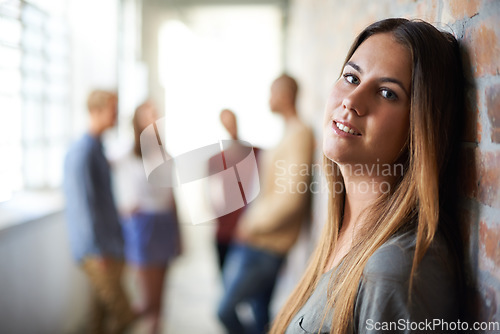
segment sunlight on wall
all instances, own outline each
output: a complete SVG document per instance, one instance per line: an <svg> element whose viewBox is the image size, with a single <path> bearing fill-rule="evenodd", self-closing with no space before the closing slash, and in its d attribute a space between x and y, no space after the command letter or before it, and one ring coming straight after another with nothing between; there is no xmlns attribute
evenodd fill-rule
<svg viewBox="0 0 500 334"><path fill-rule="evenodd" d="M280 74L281 66L280 58L281 46L280 13L278 8L271 6L238 6L196 7L183 12L183 21L167 21L160 32L160 75L165 91L165 114L167 122L166 147L171 154L176 155L200 147L214 143L219 139L228 137L219 121L219 111L224 108L232 109L238 117L240 138L260 147L270 147L277 143L282 134L283 128L281 120L270 112L268 107L269 89L272 80Z"/></svg>
<svg viewBox="0 0 500 334"><path fill-rule="evenodd" d="M280 118L270 112L268 104L270 84L281 72L281 15L278 7L270 6L214 6L212 7L195 7L182 11L182 20L172 20L165 22L159 35L159 62L160 79L165 91L166 146L169 153L173 156L215 143L219 140L228 137L219 120L219 114L222 109L229 108L235 112L238 119L239 137L255 146L266 148L274 146L282 136L284 126ZM181 221L194 221L192 217L188 218L188 207L194 208L199 215L211 216L211 206L203 196L203 189L187 191L176 188L176 194Z"/></svg>

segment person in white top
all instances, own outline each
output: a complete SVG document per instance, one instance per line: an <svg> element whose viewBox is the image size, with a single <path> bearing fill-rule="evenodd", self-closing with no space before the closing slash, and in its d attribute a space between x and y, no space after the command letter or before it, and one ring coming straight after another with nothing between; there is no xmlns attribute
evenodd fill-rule
<svg viewBox="0 0 500 334"><path fill-rule="evenodd" d="M169 263L180 254L180 236L175 201L172 188L162 187L155 187L148 182L143 166L140 141L141 132L149 125L159 119L154 103L146 102L136 109L133 119L135 139L133 150L115 166L120 177L122 197L121 210L125 243L125 253L128 264L134 268L137 275L142 298L141 302L138 308L148 324L150 334L159 333L160 315L165 277Z"/></svg>

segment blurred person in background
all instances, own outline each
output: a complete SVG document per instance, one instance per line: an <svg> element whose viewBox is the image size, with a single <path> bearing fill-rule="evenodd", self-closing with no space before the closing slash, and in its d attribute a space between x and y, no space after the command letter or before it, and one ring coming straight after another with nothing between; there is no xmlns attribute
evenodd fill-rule
<svg viewBox="0 0 500 334"><path fill-rule="evenodd" d="M277 277L287 254L296 241L309 211L309 186L314 145L313 131L299 119L296 108L296 99L298 88L296 80L285 74L276 79L271 86L270 109L285 119L285 131L281 142L273 149L263 154L260 172L262 188L259 195L241 217L237 227L235 241L228 252L223 272L225 292L218 308L218 317L230 334L265 333L269 322L269 306ZM238 305L243 302L250 303L253 315L253 321L245 324L240 320L236 311ZM305 171L299 170L307 166Z"/></svg>
<svg viewBox="0 0 500 334"><path fill-rule="evenodd" d="M112 192L109 164L104 155L101 139L103 133L114 126L117 118L117 95L111 92L100 90L91 91L87 101L90 121L88 131L70 147L65 160L63 185L66 199L66 214L71 248L74 256L90 280L93 292L92 317L90 328L91 333L121 333L135 320L135 314L132 310L122 285L122 275L124 267L124 243L122 231Z"/></svg>
<svg viewBox="0 0 500 334"><path fill-rule="evenodd" d="M216 243L219 267L222 272L227 252L233 239L239 217L244 211L246 206L215 219L217 222L216 239ZM232 144L224 153L232 156L234 160L239 161L243 160L248 154L250 148L243 143L239 141L237 121L235 114L230 109L223 109L220 114L220 121L234 142ZM222 158L222 153L211 158L209 162L209 173L211 176ZM230 196L235 194L230 194L226 188L233 186L221 184L225 195L223 196ZM254 154L258 163L258 156L261 149L252 147ZM214 208L218 205L224 205L224 199L221 204L218 198L213 198L219 203L213 203Z"/></svg>
<svg viewBox="0 0 500 334"><path fill-rule="evenodd" d="M161 312L166 273L169 265L180 253L180 237L176 207L172 187L159 187L149 184L143 167L140 137L143 130L158 119L156 107L152 102L148 101L139 106L136 110L132 120L135 140L132 151L114 164L119 178L120 195L123 199L120 204L120 208L124 216L122 221L125 241L125 253L127 261L135 270L140 292L141 300L138 306L139 311L147 323L147 333L154 334L160 333ZM163 177L173 177L166 173Z"/></svg>

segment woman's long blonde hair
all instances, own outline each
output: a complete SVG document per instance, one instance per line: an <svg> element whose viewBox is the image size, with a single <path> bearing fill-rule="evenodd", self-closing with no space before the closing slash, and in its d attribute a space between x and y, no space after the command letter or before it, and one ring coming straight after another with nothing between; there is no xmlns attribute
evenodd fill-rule
<svg viewBox="0 0 500 334"><path fill-rule="evenodd" d="M328 290L328 304L324 314L333 309L331 333L340 334L353 332L354 307L359 284L365 265L372 254L393 235L399 231L415 229L417 238L410 279L410 294L413 279L418 265L439 229L456 258L457 277L461 278L461 241L457 220L453 219L456 194L455 170L457 158L457 146L463 112L463 78L458 43L451 34L439 31L430 24L422 21L411 21L399 18L379 21L367 27L355 40L346 58L344 65L349 60L361 43L374 34L391 32L396 41L409 49L412 59L411 103L410 108L410 127L406 148L397 161L403 165L403 174L391 186L391 192L383 196L370 208L366 217L369 221L367 230L354 242L352 248L343 260ZM309 298L327 267L327 263L335 248L342 221L345 193L337 194L332 187L339 182L344 182L336 164L324 156L324 166L329 187L328 210L328 220L325 225L317 247L313 254L305 274L276 318L270 333L283 334L291 320Z"/></svg>

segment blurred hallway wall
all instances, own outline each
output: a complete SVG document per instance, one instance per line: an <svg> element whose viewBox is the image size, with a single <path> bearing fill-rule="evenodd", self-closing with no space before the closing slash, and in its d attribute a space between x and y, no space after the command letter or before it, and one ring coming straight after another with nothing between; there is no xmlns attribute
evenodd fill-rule
<svg viewBox="0 0 500 334"><path fill-rule="evenodd" d="M35 333L40 334L64 334L79 333L86 320L87 313L86 304L89 288L86 279L76 266L70 254L64 217L60 212L41 219L4 229L0 231L0 333L17 334Z"/></svg>

